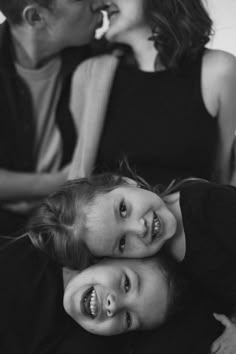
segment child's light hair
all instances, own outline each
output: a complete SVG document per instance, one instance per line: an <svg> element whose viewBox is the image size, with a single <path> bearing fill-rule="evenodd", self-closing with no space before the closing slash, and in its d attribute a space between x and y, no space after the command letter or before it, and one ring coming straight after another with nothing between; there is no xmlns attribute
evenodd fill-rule
<svg viewBox="0 0 236 354"><path fill-rule="evenodd" d="M85 178L68 181L61 189L47 197L35 211L28 224L27 228L27 232L34 246L42 250L62 266L68 267L72 269L76 269L81 270L96 262L97 258L91 253L83 241L81 235L86 235L86 211L87 207L95 198L98 195L106 193L122 185L127 184L127 180L118 175L106 173Z"/></svg>
<svg viewBox="0 0 236 354"><path fill-rule="evenodd" d="M87 226L87 207L93 203L95 198L99 195L107 193L121 186L129 184L129 180L118 173L104 173L102 174L92 175L86 178L77 179L69 181L59 190L47 197L39 207L35 211L28 225L27 230L29 236L33 244L45 252L58 263L62 266L80 270L84 269L98 260L90 251L83 240L88 232ZM177 183L174 181L166 188L159 185L152 187L143 179L136 174L130 167L125 159L123 166L119 166L121 170L126 169L126 176L136 181L138 187L149 190L157 194L162 198L180 189L187 183L199 180L195 178L189 178Z"/></svg>

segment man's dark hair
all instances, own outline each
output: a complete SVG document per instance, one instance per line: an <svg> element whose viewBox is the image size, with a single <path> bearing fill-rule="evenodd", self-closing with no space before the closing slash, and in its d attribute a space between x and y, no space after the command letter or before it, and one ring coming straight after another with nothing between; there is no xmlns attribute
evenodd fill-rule
<svg viewBox="0 0 236 354"><path fill-rule="evenodd" d="M36 4L45 8L50 9L52 8L55 2L55 0L0 0L0 10L11 24L17 25L21 24L23 19L22 16L23 11L25 7L32 4Z"/></svg>

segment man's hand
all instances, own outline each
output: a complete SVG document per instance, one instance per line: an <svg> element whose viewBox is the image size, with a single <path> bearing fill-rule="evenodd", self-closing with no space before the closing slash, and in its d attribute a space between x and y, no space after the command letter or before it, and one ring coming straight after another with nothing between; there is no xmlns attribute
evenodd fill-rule
<svg viewBox="0 0 236 354"><path fill-rule="evenodd" d="M215 319L221 323L225 328L224 332L213 342L210 353L225 354L236 354L236 324L230 320L227 316L219 314L214 314Z"/></svg>

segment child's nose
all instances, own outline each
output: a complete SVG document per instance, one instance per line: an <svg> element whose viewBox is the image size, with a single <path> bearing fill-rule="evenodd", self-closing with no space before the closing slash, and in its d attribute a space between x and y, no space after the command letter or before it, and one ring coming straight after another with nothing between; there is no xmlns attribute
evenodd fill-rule
<svg viewBox="0 0 236 354"><path fill-rule="evenodd" d="M114 294L110 294L107 296L106 305L106 312L108 317L112 317L113 316L119 311L120 305L118 301L116 296Z"/></svg>
<svg viewBox="0 0 236 354"><path fill-rule="evenodd" d="M137 235L141 238L145 238L145 237L147 234L147 227L146 220L143 218L141 218L137 220L135 227L135 231Z"/></svg>

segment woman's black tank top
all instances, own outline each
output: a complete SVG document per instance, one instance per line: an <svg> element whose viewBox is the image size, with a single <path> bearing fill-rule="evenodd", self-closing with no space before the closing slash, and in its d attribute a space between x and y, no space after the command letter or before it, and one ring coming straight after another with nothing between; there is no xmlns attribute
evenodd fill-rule
<svg viewBox="0 0 236 354"><path fill-rule="evenodd" d="M143 71L120 64L116 73L106 115L104 128L96 163L96 171L116 171L120 162L124 157L128 159L130 166L150 183L168 183L173 179L194 176L211 180L217 137L217 120L209 114L204 104L201 91L201 76L202 56L184 71L177 73L169 70L152 73Z"/></svg>

